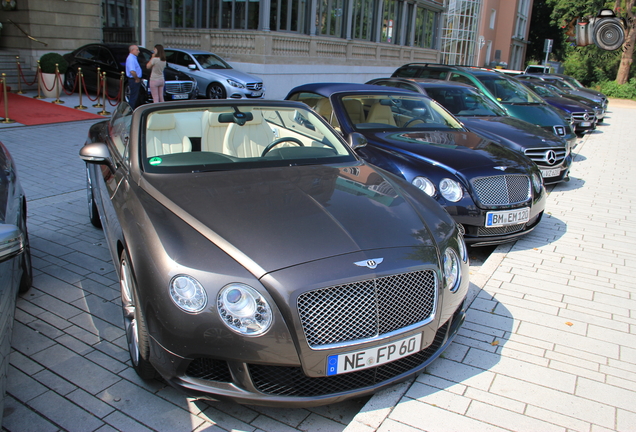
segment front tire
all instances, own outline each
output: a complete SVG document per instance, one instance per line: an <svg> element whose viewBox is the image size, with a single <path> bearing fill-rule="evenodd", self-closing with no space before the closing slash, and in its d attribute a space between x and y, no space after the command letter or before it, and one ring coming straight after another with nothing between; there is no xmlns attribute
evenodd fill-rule
<svg viewBox="0 0 636 432"><path fill-rule="evenodd" d="M122 252L120 259L120 283L122 306L125 330L129 352L132 364L136 372L141 378L146 380L155 378L157 374L155 369L149 361L150 350L149 339L144 316L140 304L137 289L129 259L126 252Z"/></svg>
<svg viewBox="0 0 636 432"><path fill-rule="evenodd" d="M212 99L226 99L227 95L226 94L225 89L221 84L217 83L211 83L206 90L206 94L207 98Z"/></svg>
<svg viewBox="0 0 636 432"><path fill-rule="evenodd" d="M77 77L77 71L70 67L69 67L66 72L64 78L64 88L68 91L75 91L75 84Z"/></svg>

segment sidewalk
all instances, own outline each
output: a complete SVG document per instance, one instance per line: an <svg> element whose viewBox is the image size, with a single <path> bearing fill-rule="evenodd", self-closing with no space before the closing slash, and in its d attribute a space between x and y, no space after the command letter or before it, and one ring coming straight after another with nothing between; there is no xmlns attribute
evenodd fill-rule
<svg viewBox="0 0 636 432"><path fill-rule="evenodd" d="M186 398L160 382L141 382L130 366L122 325L118 283L101 231L91 227L87 217L83 162L77 156L93 120L31 127L0 124L0 139L14 155L29 204L29 227L34 255L35 285L18 303L3 427L10 431L231 431L405 431L587 431L636 431L636 312L635 259L628 253L636 251L636 222L632 207L636 201L635 150L636 138L631 126L636 113L629 103L612 101L606 122L597 132L579 141L571 181L552 189L545 218L535 232L514 244L499 246L479 270L471 265L471 305L465 326L450 348L413 382L401 384L370 398L310 409L275 409L224 403L209 404ZM65 97L67 106L76 106L79 100Z"/></svg>
<svg viewBox="0 0 636 432"><path fill-rule="evenodd" d="M595 133L586 136L577 147L570 182L556 186L550 193L545 218L533 233L512 245L498 247L471 282L481 289L470 307L465 325L448 351L413 382L400 385L371 399L345 430L349 432L386 431L471 431L636 431L636 212L636 138L634 128L636 104L630 101L610 101L608 117Z"/></svg>

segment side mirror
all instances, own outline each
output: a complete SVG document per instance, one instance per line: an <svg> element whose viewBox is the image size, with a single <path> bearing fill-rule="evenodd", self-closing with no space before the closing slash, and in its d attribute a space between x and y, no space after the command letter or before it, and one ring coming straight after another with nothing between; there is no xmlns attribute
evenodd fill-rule
<svg viewBox="0 0 636 432"><path fill-rule="evenodd" d="M193 70L197 70L197 66L194 64L189 64L188 67L188 69Z"/></svg>
<svg viewBox="0 0 636 432"><path fill-rule="evenodd" d="M79 155L81 159L88 163L91 163L103 165L107 165L113 174L115 171L114 167L109 150L106 144L102 143L92 143L84 146L80 149Z"/></svg>
<svg viewBox="0 0 636 432"><path fill-rule="evenodd" d="M359 149L357 148L365 147L368 143L368 142L365 136L360 133L356 132L353 132L348 136L347 141L350 147L354 150Z"/></svg>
<svg viewBox="0 0 636 432"><path fill-rule="evenodd" d="M17 226L9 224L0 224L0 262L10 258L22 252L24 245L24 237L22 232Z"/></svg>

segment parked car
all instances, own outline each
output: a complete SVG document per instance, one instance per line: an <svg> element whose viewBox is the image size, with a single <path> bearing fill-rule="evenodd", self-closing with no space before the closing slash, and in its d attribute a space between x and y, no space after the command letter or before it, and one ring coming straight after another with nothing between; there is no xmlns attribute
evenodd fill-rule
<svg viewBox="0 0 636 432"><path fill-rule="evenodd" d="M31 257L27 227L27 206L25 194L20 184L15 164L5 146L0 142L0 312L0 413L3 409L12 333L17 295L23 293L30 288L32 281Z"/></svg>
<svg viewBox="0 0 636 432"><path fill-rule="evenodd" d="M536 85L540 85L546 88L560 96L575 101L593 109L597 123L601 123L603 121L605 114L605 110L603 106L603 102L594 100L594 97L582 96L578 94L569 93L549 82L539 78L535 78L531 75L524 75L519 77L522 80L528 80Z"/></svg>
<svg viewBox="0 0 636 432"><path fill-rule="evenodd" d="M565 141L535 125L510 116L496 104L473 87L460 83L437 80L410 78L379 78L367 82L371 84L393 87L414 91L429 96L439 103L462 122L468 129L527 156L539 166L545 185L567 180L572 160L571 150Z"/></svg>
<svg viewBox="0 0 636 432"><path fill-rule="evenodd" d="M210 99L239 99L244 98L251 99L264 97L265 91L262 80L255 76L245 73L233 68L219 56L208 51L171 48L165 50L168 63L174 68L188 74L196 79L203 95Z"/></svg>
<svg viewBox="0 0 636 432"><path fill-rule="evenodd" d="M547 82L570 94L587 98L600 105L606 110L608 105L608 99L603 93L583 87L582 84L573 78L566 75L558 74L533 74L528 76L524 75L519 76L518 78L528 78Z"/></svg>
<svg viewBox="0 0 636 432"><path fill-rule="evenodd" d="M63 56L69 64L64 80L64 87L69 91L73 90L78 74L80 67L84 78L83 82L87 89L93 92L97 92L99 83L97 77L97 70L106 74L106 83L107 93L110 98L116 98L119 94L121 83L121 75L124 71L124 86L127 82L125 75L125 65L129 52L129 44L107 44L93 43L81 47ZM195 99L198 95L198 87L196 81L188 75L170 67L166 67L164 71L165 84L164 97L165 101L188 99ZM139 46L140 51L138 58L142 71L142 83L143 89L139 93L138 106L152 100L148 82L151 71L145 67L152 55L152 51Z"/></svg>
<svg viewBox="0 0 636 432"><path fill-rule="evenodd" d="M549 66L539 65L528 65L525 70L524 73L528 74L545 73L549 73L553 72L553 68Z"/></svg>
<svg viewBox="0 0 636 432"><path fill-rule="evenodd" d="M316 83L298 86L290 91L285 99L304 102L328 120L352 145L360 156L370 163L405 179L439 202L464 229L466 242L474 246L492 245L511 241L533 230L540 222L545 207L546 195L538 166L525 156L468 130L439 104L430 98L410 91L363 84L337 83Z"/></svg>
<svg viewBox="0 0 636 432"><path fill-rule="evenodd" d="M93 125L79 156L87 163L90 217L97 213L120 280L125 328L133 367L142 378L163 377L168 383L198 398L227 399L245 403L290 406L320 405L369 394L419 373L451 343L464 319L469 281L467 251L458 225L438 203L401 179L366 163L355 155L341 136L302 102L245 100L203 100L140 106L132 113L128 104L120 104L110 120Z"/></svg>
<svg viewBox="0 0 636 432"><path fill-rule="evenodd" d="M581 137L587 132L595 131L597 121L594 109L584 104L575 101L571 99L565 98L545 87L534 83L533 80L522 80L521 82L527 87L533 91L544 100L551 105L567 112L570 116L573 127L577 136Z"/></svg>
<svg viewBox="0 0 636 432"><path fill-rule="evenodd" d="M552 107L536 95L523 86L520 82L504 74L491 69L421 63L412 63L400 67L393 73L392 77L417 78L431 78L464 83L475 87L503 108L509 115L539 126L552 133L565 139L572 148L576 142L576 137L566 113Z"/></svg>

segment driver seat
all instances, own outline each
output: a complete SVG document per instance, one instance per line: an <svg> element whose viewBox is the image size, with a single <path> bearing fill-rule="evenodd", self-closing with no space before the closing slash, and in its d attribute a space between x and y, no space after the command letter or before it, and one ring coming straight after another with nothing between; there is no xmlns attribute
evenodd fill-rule
<svg viewBox="0 0 636 432"><path fill-rule="evenodd" d="M379 123L386 124L392 126L397 126L390 106L386 105L382 105L379 101L373 104L370 109L367 119L367 123Z"/></svg>
<svg viewBox="0 0 636 432"><path fill-rule="evenodd" d="M252 110L253 120L247 121L242 127L235 123L230 123L224 138L223 149L223 153L227 155L244 158L259 157L267 145L269 145L275 138L274 131L264 119L261 110Z"/></svg>

